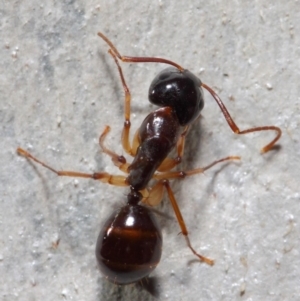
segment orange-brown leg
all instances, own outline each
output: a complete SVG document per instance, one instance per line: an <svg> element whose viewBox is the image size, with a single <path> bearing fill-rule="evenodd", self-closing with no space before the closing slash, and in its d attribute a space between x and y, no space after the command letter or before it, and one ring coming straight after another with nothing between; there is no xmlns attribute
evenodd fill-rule
<svg viewBox="0 0 300 301"><path fill-rule="evenodd" d="M181 231L185 238L188 246L193 253L195 255L202 261L210 265L211 265L215 264L213 260L203 256L195 251L190 242L187 229L183 218L176 200L174 195L169 184L169 180L163 180L163 185L166 189L172 206L174 210L177 220L181 229Z"/></svg>
<svg viewBox="0 0 300 301"><path fill-rule="evenodd" d="M261 153L264 153L269 151L279 139L280 138L282 133L280 128L275 126L269 126L255 127L244 130L241 131L235 123L229 113L219 96L208 86L202 82L201 86L207 90L213 97L219 106L228 124L234 133L239 134L245 134L253 132L263 131L267 131L271 130L276 132L277 134L275 138L269 143L261 149Z"/></svg>
<svg viewBox="0 0 300 301"><path fill-rule="evenodd" d="M158 205L161 201L163 197L163 193L164 181L167 179L185 178L186 176L190 176L202 173L217 164L220 163L227 161L234 160L238 160L241 158L237 156L228 156L230 157L223 158L215 161L205 167L201 168L199 168L187 171L172 171L160 173L156 173L153 177L154 179L158 180L152 187L147 189L148 190L148 194L143 198L143 202L148 205L153 206L154 206Z"/></svg>
<svg viewBox="0 0 300 301"><path fill-rule="evenodd" d="M276 137L268 144L261 149L262 154L263 153L267 152L272 149L272 148L279 139L282 133L280 128L275 126L269 126L255 127L244 130L241 131L234 122L219 96L213 91L210 87L203 83L200 85L207 90L213 97L216 101L220 108L227 122L231 128L234 133L239 134L243 134L260 131L267 131L271 130L277 133ZM109 45L111 49L109 51L114 57L119 59L124 62L129 62L133 63L146 62L163 63L171 65L177 68L181 71L185 70L184 68L174 62L162 58L150 57L136 57L122 56L113 44L103 33L99 32L98 35L100 37Z"/></svg>
<svg viewBox="0 0 300 301"><path fill-rule="evenodd" d="M136 156L137 150L140 144L139 133L139 128L135 133L134 138L133 136L132 149L132 154L131 154L134 158L135 154Z"/></svg>
<svg viewBox="0 0 300 301"><path fill-rule="evenodd" d="M132 150L132 148L129 141L130 129L131 125L130 118L130 114L131 108L130 110L131 97L129 89L127 85L123 74L122 69L118 61L115 53L110 49L109 52L113 58L117 66L124 91L125 95L124 106L124 120L125 118L122 134L122 145L125 152L131 155L133 155Z"/></svg>
<svg viewBox="0 0 300 301"><path fill-rule="evenodd" d="M139 63L144 62L159 63L163 63L174 66L181 71L185 71L182 67L176 63L162 58L150 57L138 57L122 56L110 40L102 33L98 31L98 36L102 38L109 46L110 48L108 52L112 55L118 68L123 87L125 94L125 110L124 108L125 119L124 126L122 134L122 144L125 151L132 156L135 156L138 145L139 145L138 137L137 133L134 137L133 142L131 147L129 140L130 126L131 126L130 119L130 105L131 99L130 92L127 85L121 68L118 62L118 58L119 59L124 62ZM165 166L164 170L167 170L173 167L168 166L175 166L179 163L176 158L174 159L166 160Z"/></svg>
<svg viewBox="0 0 300 301"><path fill-rule="evenodd" d="M184 153L185 141L186 136L188 132L190 126L186 126L184 130L179 138L177 142L177 157L173 158L167 157L158 168L157 171L161 172L165 172L170 170L180 163L181 163L182 158Z"/></svg>
<svg viewBox="0 0 300 301"><path fill-rule="evenodd" d="M151 206L155 206L159 204L163 198L164 188L166 189L172 206L174 210L178 223L181 229L181 231L185 238L188 246L195 255L202 261L210 265L214 265L214 261L208 258L201 255L195 251L191 244L188 236L188 232L183 218L181 213L174 195L170 187L169 182L168 180L164 179L159 181L153 186L153 187L149 189L149 194L147 197L143 198L143 203L144 203Z"/></svg>
<svg viewBox="0 0 300 301"><path fill-rule="evenodd" d="M110 156L115 166L116 166L122 171L126 173L128 173L128 168L129 164L127 162L126 164L126 159L124 156L120 155L118 155L112 151L105 147L104 142L105 139L110 130L110 126L106 126L104 130L99 139L99 143L101 148L104 153Z"/></svg>
<svg viewBox="0 0 300 301"><path fill-rule="evenodd" d="M202 168L198 168L186 171L172 171L154 174L153 178L157 180L165 179L169 179L184 178L187 176L190 176L198 174L203 172L209 169L215 165L222 162L234 160L240 160L240 157L238 156L230 156L217 160L206 166Z"/></svg>
<svg viewBox="0 0 300 301"><path fill-rule="evenodd" d="M17 149L18 154L23 156L28 159L32 160L46 168L59 176L76 177L86 178L90 178L95 180L99 180L104 183L106 183L117 186L129 186L126 182L126 177L117 175L112 175L105 172L100 173L96 173L90 174L72 171L60 171L56 170L50 166L39 160L33 156L28 152L21 148Z"/></svg>
<svg viewBox="0 0 300 301"><path fill-rule="evenodd" d="M201 173L219 163L231 160L238 160L241 158L237 156L230 156L213 162L205 167L186 171L162 172L164 173L155 174L153 178L159 180L155 185L148 190L149 194L143 198L143 203L151 206L155 206L159 204L163 197L163 189L166 188L171 204L173 208L182 233L186 240L187 245L193 253L195 255L202 261L210 265L214 265L214 261L196 252L194 248L193 248L189 239L188 232L183 218L174 195L170 187L168 179L181 178Z"/></svg>
<svg viewBox="0 0 300 301"><path fill-rule="evenodd" d="M147 189L147 195L143 194L143 198L142 202L147 205L152 206L156 206L161 202L163 198L164 188L164 180L159 180L161 181L156 182L153 186Z"/></svg>

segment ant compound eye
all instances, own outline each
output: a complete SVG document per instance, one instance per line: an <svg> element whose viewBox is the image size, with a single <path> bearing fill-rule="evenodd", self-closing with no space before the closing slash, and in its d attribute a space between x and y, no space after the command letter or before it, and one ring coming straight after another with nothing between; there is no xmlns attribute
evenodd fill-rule
<svg viewBox="0 0 300 301"><path fill-rule="evenodd" d="M204 105L203 96L201 86L201 81L193 74L187 70L181 71L173 67L165 69L155 77L150 86L149 91L149 101L154 104L160 106L170 106L175 110L179 123L183 126L191 123L198 116Z"/></svg>

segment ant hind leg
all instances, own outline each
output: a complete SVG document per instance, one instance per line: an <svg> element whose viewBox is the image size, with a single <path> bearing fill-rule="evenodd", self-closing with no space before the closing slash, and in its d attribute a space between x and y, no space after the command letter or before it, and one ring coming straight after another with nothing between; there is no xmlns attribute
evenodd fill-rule
<svg viewBox="0 0 300 301"><path fill-rule="evenodd" d="M213 260L202 255L196 252L194 248L192 246L190 242L187 229L183 218L176 200L172 190L171 189L170 185L168 180L163 180L163 184L167 191L170 201L175 213L178 222L181 229L181 233L185 236L186 242L188 246L195 256L197 256L199 259L207 264L211 265L215 264Z"/></svg>

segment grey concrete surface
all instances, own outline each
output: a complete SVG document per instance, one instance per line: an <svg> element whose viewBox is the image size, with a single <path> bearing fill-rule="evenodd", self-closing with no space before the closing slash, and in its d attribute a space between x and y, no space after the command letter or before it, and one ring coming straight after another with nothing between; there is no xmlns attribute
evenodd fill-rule
<svg viewBox="0 0 300 301"><path fill-rule="evenodd" d="M0 121L1 164L0 210L0 299L4 301L25 300L179 300L299 300L300 258L299 132L300 114L299 96L300 24L299 1L231 1L66 1L12 1L0 2ZM200 121L194 125L187 142L183 168L203 166L216 159L229 155L241 155L241 162L221 165L195 177L174 182L172 186L189 230L192 245L201 253L216 260L213 267L199 263L186 246L167 198L157 209L169 217L159 217L164 237L164 247L161 262L151 276L155 288L149 291L138 285L119 287L108 283L98 271L94 251L98 232L109 213L124 203L127 190L84 179L61 178L17 155L16 148L21 146L55 168L85 172L104 171L120 174L108 157L99 152L98 138L107 123L113 128L105 143L121 155L120 135L123 123L123 92L115 65L107 52L108 47L97 35L98 30L104 32L123 54L141 56L155 55L171 59L192 71L219 93L240 128L264 125L277 125L284 131L278 149L263 155L258 150L273 138L273 133L248 134L242 137L232 133L213 99L205 92L206 103ZM149 112L155 108L147 102L147 89L154 75L165 66L155 64L124 64L122 66L132 94L132 127L134 131Z"/></svg>

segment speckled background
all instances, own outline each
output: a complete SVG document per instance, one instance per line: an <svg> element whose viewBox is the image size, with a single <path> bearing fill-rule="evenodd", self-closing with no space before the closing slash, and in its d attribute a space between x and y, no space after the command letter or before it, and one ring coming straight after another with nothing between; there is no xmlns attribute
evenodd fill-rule
<svg viewBox="0 0 300 301"><path fill-rule="evenodd" d="M299 218L300 212L299 177L299 137L300 107L299 102L300 18L299 1L278 2L262 1L229 2L225 1L57 1L13 1L0 2L0 139L1 147L0 166L0 299L4 301L25 300L51 301L56 300L190 300L299 300L300 293ZM211 267L198 263L185 244L167 198L158 209L170 218L159 217L164 237L164 248L161 262L151 277L149 290L137 285L119 287L106 282L97 269L94 251L98 232L109 213L124 203L127 190L84 179L61 178L17 155L16 148L20 145L56 168L86 172L105 171L118 174L109 157L100 153L97 139L107 123L113 128L105 143L121 155L120 134L123 123L123 92L115 65L107 53L108 47L97 35L98 30L104 32L124 55L154 55L172 59L193 72L219 93L241 130L256 125L276 125L282 128L281 148L263 155L258 151L273 137L273 133L250 134L242 137L232 134L214 100L206 93L206 102L201 119L193 128L188 138L183 168L203 166L216 159L229 155L241 155L242 162L220 165L205 173L173 184L173 188L189 230L193 245L200 253L215 259L215 266ZM123 64L125 76L132 93L132 128L136 129L148 112L155 108L147 102L147 89L154 75L165 66L154 64Z"/></svg>

